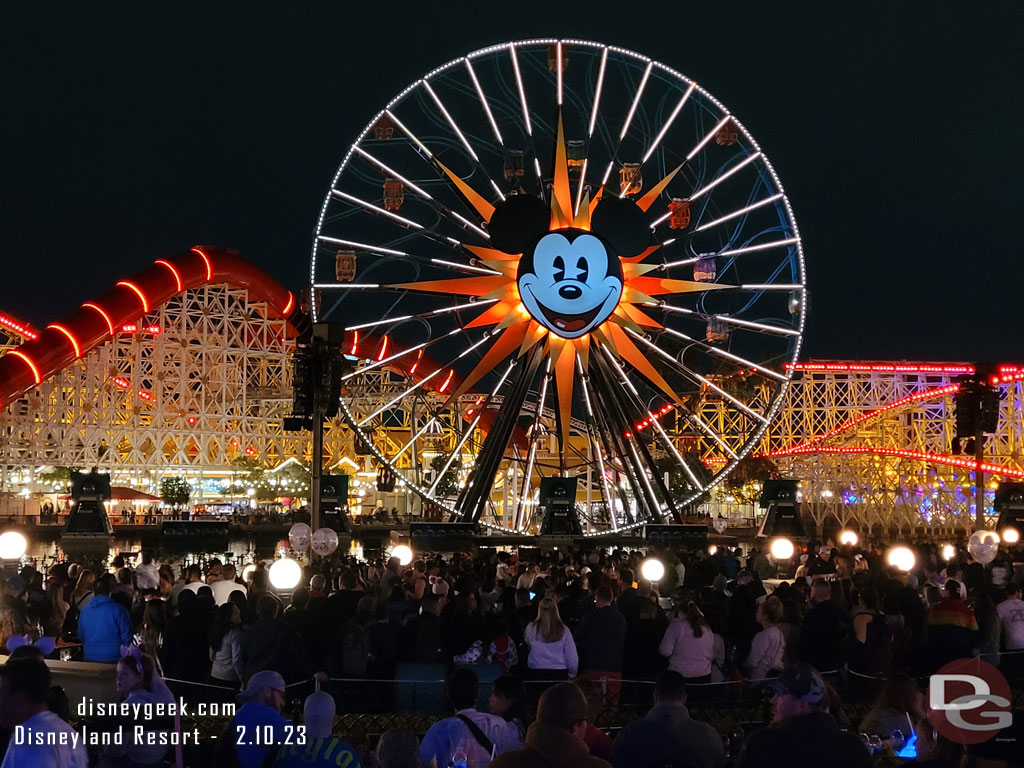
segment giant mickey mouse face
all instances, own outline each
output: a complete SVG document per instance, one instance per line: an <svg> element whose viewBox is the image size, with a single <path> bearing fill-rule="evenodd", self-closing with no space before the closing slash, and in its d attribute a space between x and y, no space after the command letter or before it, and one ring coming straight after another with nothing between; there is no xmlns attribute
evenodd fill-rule
<svg viewBox="0 0 1024 768"><path fill-rule="evenodd" d="M564 338L579 338L608 319L618 303L623 289L622 272L619 260L600 238L588 232L574 229L564 229L542 236L520 261L517 280L521 299L532 317L555 334Z"/></svg>

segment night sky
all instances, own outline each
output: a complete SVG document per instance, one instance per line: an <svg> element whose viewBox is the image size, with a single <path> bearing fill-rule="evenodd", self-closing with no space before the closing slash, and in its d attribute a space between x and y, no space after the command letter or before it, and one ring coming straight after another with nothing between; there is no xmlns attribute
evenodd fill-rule
<svg viewBox="0 0 1024 768"><path fill-rule="evenodd" d="M1023 58L1024 5L1018 3L820 2L454 2L338 2L305 3L7 3L0 15L0 231L5 272L0 282L0 308L41 326L58 319L158 258L203 243L233 247L296 290L307 282L310 239L324 194L345 150L372 116L397 92L435 66L487 44L539 36L583 37L635 49L689 75L720 99L746 125L774 164L792 204L804 241L811 297L804 357L1022 362L1019 213L1024 209Z"/></svg>

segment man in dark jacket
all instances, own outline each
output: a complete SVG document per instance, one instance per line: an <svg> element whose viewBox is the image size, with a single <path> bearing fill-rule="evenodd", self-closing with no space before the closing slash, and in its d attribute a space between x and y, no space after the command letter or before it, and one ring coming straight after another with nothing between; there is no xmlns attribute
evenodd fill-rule
<svg viewBox="0 0 1024 768"><path fill-rule="evenodd" d="M830 582L819 579L813 583L811 593L812 607L804 618L800 638L799 659L818 670L829 672L840 669L847 663L852 645L852 627L848 613L831 598L832 586Z"/></svg>
<svg viewBox="0 0 1024 768"><path fill-rule="evenodd" d="M580 688L572 683L561 683L545 691L540 698L535 721L530 725L526 735L526 745L524 749L505 752L489 764L489 768L537 768L544 766L563 768L610 768L610 763L590 755L583 739L587 729L587 700Z"/></svg>
<svg viewBox="0 0 1024 768"><path fill-rule="evenodd" d="M798 664L789 668L772 683L775 693L772 701L775 712L773 725L756 731L749 736L738 759L737 768L777 768L781 766L821 765L831 768L870 768L873 761L862 740L855 734L841 731L837 722L828 712L828 697L824 682L818 673L805 664Z"/></svg>
<svg viewBox="0 0 1024 768"><path fill-rule="evenodd" d="M660 673L655 686L655 706L644 718L631 724L622 730L615 740L611 755L613 768L648 768L652 765L678 761L684 756L683 762L691 768L721 768L726 762L721 736L711 725L691 719L686 706L686 689L684 677L670 670Z"/></svg>
<svg viewBox="0 0 1024 768"><path fill-rule="evenodd" d="M626 619L612 603L613 595L610 586L601 585L595 593L596 609L581 620L574 634L579 650L579 667L583 676L602 685L605 693L605 705L616 706L620 695L625 640L627 629Z"/></svg>
<svg viewBox="0 0 1024 768"><path fill-rule="evenodd" d="M294 628L277 617L278 601L270 595L262 595L257 602L257 621L243 634L241 648L246 679L263 670L279 670L289 684L311 676L314 670L311 658L299 634Z"/></svg>

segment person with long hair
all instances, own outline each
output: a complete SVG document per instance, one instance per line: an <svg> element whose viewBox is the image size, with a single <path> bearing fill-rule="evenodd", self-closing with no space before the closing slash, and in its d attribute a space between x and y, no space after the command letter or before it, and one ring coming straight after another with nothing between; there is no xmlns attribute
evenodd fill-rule
<svg viewBox="0 0 1024 768"><path fill-rule="evenodd" d="M161 658L163 642L163 636L167 623L166 603L159 599L151 599L146 602L140 632L137 638L137 643L144 653L150 656L156 663L158 673L162 668Z"/></svg>
<svg viewBox="0 0 1024 768"><path fill-rule="evenodd" d="M142 705L169 704L175 700L173 695L157 672L152 658L141 653L137 647L132 647L129 653L123 656L117 664L116 681L117 692L124 696L124 703L130 705ZM126 735L121 745L112 744L105 747L101 763L102 768L155 768L163 765L170 747L166 744L140 742ZM148 728L149 735L154 735Z"/></svg>
<svg viewBox="0 0 1024 768"><path fill-rule="evenodd" d="M870 735L877 735L886 740L894 730L900 730L909 738L910 723L916 723L926 716L925 697L915 680L906 674L896 673L887 680L871 708L862 721L859 730Z"/></svg>
<svg viewBox="0 0 1024 768"><path fill-rule="evenodd" d="M754 681L763 680L771 673L781 671L785 665L785 636L777 625L782 622L783 605L777 597L769 596L757 608L757 620L763 629L753 637L750 652L745 663L748 679Z"/></svg>
<svg viewBox="0 0 1024 768"><path fill-rule="evenodd" d="M668 627L659 647L661 655L668 658L668 668L682 675L687 684L709 683L711 679L711 670L714 657L714 641L713 634L702 612L693 600L677 606L675 619Z"/></svg>
<svg viewBox="0 0 1024 768"><path fill-rule="evenodd" d="M79 576L69 602L70 606L75 608L79 612L85 608L91 600L93 596L93 589L96 581L96 577L95 573L89 570L82 570Z"/></svg>
<svg viewBox="0 0 1024 768"><path fill-rule="evenodd" d="M239 607L230 601L219 606L211 626L209 636L209 654L212 664L208 680L209 684L229 689L231 694L240 690L244 672L241 649L241 616Z"/></svg>
<svg viewBox="0 0 1024 768"><path fill-rule="evenodd" d="M529 651L527 666L533 679L551 681L567 680L576 676L578 669L578 654L571 632L562 621L556 603L552 598L546 597L540 601L536 620L527 625L524 635Z"/></svg>
<svg viewBox="0 0 1024 768"><path fill-rule="evenodd" d="M46 597L50 606L46 612L42 627L43 635L47 637L56 637L60 635L68 609L68 604L64 599L64 586L66 582L62 572L55 568L51 568L47 581L46 590Z"/></svg>

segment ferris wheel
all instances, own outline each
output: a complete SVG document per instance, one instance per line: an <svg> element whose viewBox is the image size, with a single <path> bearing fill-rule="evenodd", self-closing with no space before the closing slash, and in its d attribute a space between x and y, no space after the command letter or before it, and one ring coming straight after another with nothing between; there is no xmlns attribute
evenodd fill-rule
<svg viewBox="0 0 1024 768"><path fill-rule="evenodd" d="M580 40L530 40L484 48L429 72L389 102L348 150L322 205L311 253L314 317L346 327L346 352L356 363L343 382L342 413L360 443L403 488L423 498L423 511L521 533L536 532L546 493L553 487L570 488L586 532L622 531L649 522L676 522L755 447L780 405L800 349L805 317L805 273L799 231L779 179L758 144L731 112L693 81L660 63L628 50ZM713 400L718 418L706 416Z"/></svg>

